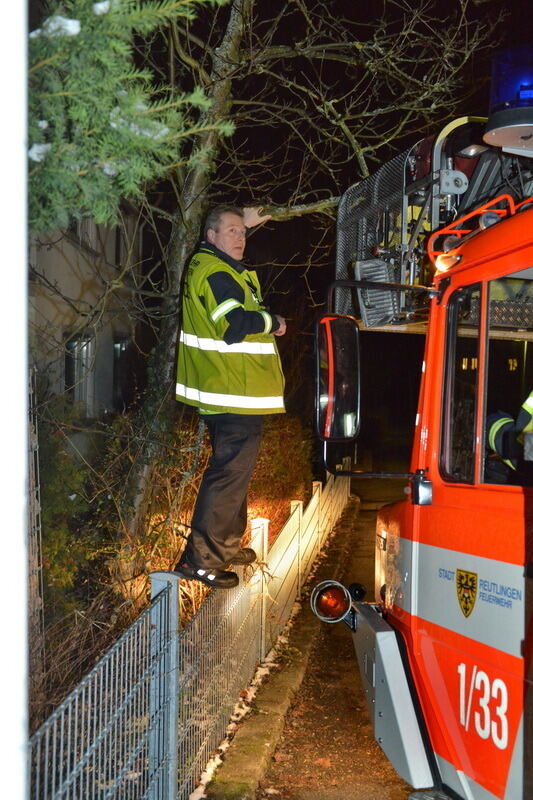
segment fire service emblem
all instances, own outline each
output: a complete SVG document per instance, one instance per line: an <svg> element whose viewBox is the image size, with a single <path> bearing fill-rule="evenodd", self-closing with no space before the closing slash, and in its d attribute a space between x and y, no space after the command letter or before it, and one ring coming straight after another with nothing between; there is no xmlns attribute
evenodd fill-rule
<svg viewBox="0 0 533 800"><path fill-rule="evenodd" d="M458 600L462 612L465 617L469 617L473 610L475 604L477 593L478 578L477 573L456 569L456 588Z"/></svg>

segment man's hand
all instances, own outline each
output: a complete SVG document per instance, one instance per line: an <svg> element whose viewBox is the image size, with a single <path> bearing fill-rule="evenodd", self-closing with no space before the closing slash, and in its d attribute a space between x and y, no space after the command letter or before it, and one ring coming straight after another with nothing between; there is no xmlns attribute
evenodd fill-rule
<svg viewBox="0 0 533 800"><path fill-rule="evenodd" d="M245 228L252 228L258 225L266 222L271 218L271 214L260 215L264 207L261 206L257 207L243 207L244 219Z"/></svg>
<svg viewBox="0 0 533 800"><path fill-rule="evenodd" d="M279 328L275 331L272 333L276 336L281 336L285 334L286 330L286 323L284 318L279 315L275 315L276 318L279 322Z"/></svg>

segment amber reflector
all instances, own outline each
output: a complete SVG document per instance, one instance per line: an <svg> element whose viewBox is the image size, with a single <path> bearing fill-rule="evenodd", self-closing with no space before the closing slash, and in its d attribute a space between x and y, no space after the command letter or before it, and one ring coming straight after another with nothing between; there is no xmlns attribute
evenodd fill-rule
<svg viewBox="0 0 533 800"><path fill-rule="evenodd" d="M340 619L346 614L350 606L350 601L345 592L341 586L330 586L322 591L318 596L316 602L317 610L325 617L331 619Z"/></svg>

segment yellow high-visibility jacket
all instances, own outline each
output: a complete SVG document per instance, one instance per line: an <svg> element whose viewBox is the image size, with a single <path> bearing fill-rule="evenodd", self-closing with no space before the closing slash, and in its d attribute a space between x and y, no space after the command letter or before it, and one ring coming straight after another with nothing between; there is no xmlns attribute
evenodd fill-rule
<svg viewBox="0 0 533 800"><path fill-rule="evenodd" d="M264 307L257 275L209 245L204 245L193 257L189 265L184 286L182 312L182 328L179 336L176 398L207 413L271 414L284 412L284 378L276 342L272 332L279 327L278 320Z"/></svg>

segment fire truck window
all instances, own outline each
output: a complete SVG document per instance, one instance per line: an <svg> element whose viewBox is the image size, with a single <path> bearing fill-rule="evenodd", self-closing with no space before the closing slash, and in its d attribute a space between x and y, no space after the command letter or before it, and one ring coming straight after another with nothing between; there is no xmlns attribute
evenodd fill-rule
<svg viewBox="0 0 533 800"><path fill-rule="evenodd" d="M533 268L512 274L504 279L492 281L489 285L489 329L485 424L485 447L484 482L520 485L533 485L533 409L533 341Z"/></svg>
<svg viewBox="0 0 533 800"><path fill-rule="evenodd" d="M447 478L455 481L472 483L474 479L476 392L478 370L479 346L479 325L481 289L479 285L462 288L452 295L449 305L448 318L446 376L446 387L443 399L443 437L441 449L441 469Z"/></svg>

